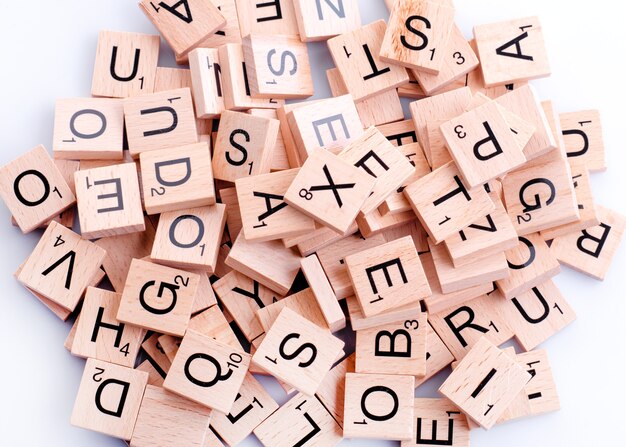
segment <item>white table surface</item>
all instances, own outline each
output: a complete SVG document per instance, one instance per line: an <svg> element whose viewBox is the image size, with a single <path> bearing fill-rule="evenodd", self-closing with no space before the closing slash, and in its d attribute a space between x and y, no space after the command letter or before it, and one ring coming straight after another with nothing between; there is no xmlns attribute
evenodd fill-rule
<svg viewBox="0 0 626 447"><path fill-rule="evenodd" d="M107 29L154 33L154 28L132 0L87 1L83 0L35 1L3 1L0 10L0 86L0 166L8 162L40 143L51 146L55 98L89 96L98 30ZM618 252L605 282L598 282L565 268L555 281L576 311L579 320L541 346L548 349L563 409L553 414L472 432L472 445L481 447L562 446L624 446L623 429L624 418L623 317L626 313L626 244ZM488 0L457 1L457 21L468 38L474 25L539 14L544 29L553 75L548 79L533 82L543 99L552 99L560 112L597 108L602 113L609 171L591 176L596 201L626 214L626 190L624 128L626 43L621 35L626 5L610 1ZM9 211L0 205L0 284L1 288L0 337L4 359L0 371L0 446L122 446L121 441L70 426L69 421L84 362L71 356L62 346L70 326L58 320L12 278L13 272L29 254L40 236L37 232L25 236L9 224ZM311 45L316 97L326 97L330 94L324 71L333 65L324 43ZM388 16L383 0L360 0L363 24ZM419 389L417 395L434 397L446 374L441 374ZM391 446L399 443L356 440L341 444L356 446ZM160 65L174 66L171 52L163 45ZM282 404L286 396L274 383L269 388ZM242 446L257 446L259 441L249 438Z"/></svg>

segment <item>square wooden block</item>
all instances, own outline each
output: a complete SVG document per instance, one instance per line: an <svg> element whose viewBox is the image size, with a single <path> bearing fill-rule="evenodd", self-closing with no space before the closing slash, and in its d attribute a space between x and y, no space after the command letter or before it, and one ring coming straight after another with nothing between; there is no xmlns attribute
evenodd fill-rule
<svg viewBox="0 0 626 447"><path fill-rule="evenodd" d="M135 159L143 152L192 144L198 142L198 136L190 88L182 88L158 92L124 100L124 110L129 152Z"/></svg>
<svg viewBox="0 0 626 447"><path fill-rule="evenodd" d="M284 200L284 195L298 173L298 168L261 175L251 176L237 179L236 188L245 238L250 241L263 241L279 239L307 234L315 230L315 223L313 219L290 206Z"/></svg>
<svg viewBox="0 0 626 447"><path fill-rule="evenodd" d="M312 396L318 389L326 374L331 368L344 346L344 342L333 336L327 331L312 323L289 308L284 308L268 332L253 356L253 362L274 376L292 386L308 396Z"/></svg>
<svg viewBox="0 0 626 447"><path fill-rule="evenodd" d="M294 0L294 6L300 37L303 42L307 42L325 40L329 38L355 30L361 26L361 18L359 9L358 0L343 0L335 4L331 2L312 2L305 0Z"/></svg>
<svg viewBox="0 0 626 447"><path fill-rule="evenodd" d="M473 263L476 259L487 257L515 247L518 242L518 237L514 227L500 199L491 195L492 200L495 206L495 210L486 216L446 239L445 245L455 267Z"/></svg>
<svg viewBox="0 0 626 447"><path fill-rule="evenodd" d="M464 180L470 188L475 188L523 164L526 160L521 147L517 144L510 126L497 103L492 101L467 112L443 124L441 130L449 150L463 176Z"/></svg>
<svg viewBox="0 0 626 447"><path fill-rule="evenodd" d="M439 391L484 428L489 429L495 424L500 416L529 381L532 376L518 365L516 361L492 344L486 339L482 337L463 359L441 387Z"/></svg>
<svg viewBox="0 0 626 447"><path fill-rule="evenodd" d="M71 425L95 431L126 440L131 439L148 379L148 373L94 359L88 359L83 374L71 418Z"/></svg>
<svg viewBox="0 0 626 447"><path fill-rule="evenodd" d="M527 291L543 283L560 272L560 265L556 258L550 251L549 247L539 234L533 234L525 236L518 237L518 244L505 252L509 273L507 277L496 281L497 286L505 298L510 299Z"/></svg>
<svg viewBox="0 0 626 447"><path fill-rule="evenodd" d="M192 91L194 99L196 117L206 119L218 117L225 110L224 101L224 97L221 72L221 66L219 58L219 52L217 48L197 48L189 53L189 62L192 80Z"/></svg>
<svg viewBox="0 0 626 447"><path fill-rule="evenodd" d="M271 329L281 312L284 308L288 308L300 315L321 328L328 329L327 324L311 289L307 288L299 292L293 294L267 305L256 312L257 318L263 328L266 332ZM261 342L261 336L257 339Z"/></svg>
<svg viewBox="0 0 626 447"><path fill-rule="evenodd" d="M406 158L413 167L412 174L403 182L401 186L390 194L380 206L379 209L383 214L395 214L412 211L410 204L404 194L404 190L408 185L430 173L431 167L426 159L422 148L419 143L412 143L399 146L399 150Z"/></svg>
<svg viewBox="0 0 626 447"><path fill-rule="evenodd" d="M495 207L488 194L482 187L470 189L463 183L459 169L454 163L450 162L407 186L403 192L431 238L437 244L493 211Z"/></svg>
<svg viewBox="0 0 626 447"><path fill-rule="evenodd" d="M280 35L271 36L253 34L243 37L244 59L247 65L252 97L269 98L303 99L313 95L313 83L307 45L301 41L298 36Z"/></svg>
<svg viewBox="0 0 626 447"><path fill-rule="evenodd" d="M353 31L335 37L327 41L331 55L350 93L357 102L368 98L378 93L398 87L408 82L408 75L405 68L397 65L392 65L381 61L379 56L386 26L382 19Z"/></svg>
<svg viewBox="0 0 626 447"><path fill-rule="evenodd" d="M252 108L265 108L276 109L284 105L284 100L273 98L252 98L250 89L248 68L244 60L243 46L241 44L231 43L219 47L219 57L221 72L221 76L225 108L229 110L246 110Z"/></svg>
<svg viewBox="0 0 626 447"><path fill-rule="evenodd" d="M69 229L55 222L51 222L33 251L23 266L17 278L22 283L29 288L72 312L80 300L84 292L98 272L106 253L103 249L84 239Z"/></svg>
<svg viewBox="0 0 626 447"><path fill-rule="evenodd" d="M254 433L264 447L290 447L294 446L317 445L327 447L334 447L343 440L341 428L321 402L315 397L308 397L301 393L298 393L263 422L254 429Z"/></svg>
<svg viewBox="0 0 626 447"><path fill-rule="evenodd" d="M367 438L374 439L407 440L411 438L414 415L413 405L414 385L416 379L412 376L371 374L365 374L347 373L345 386L344 433L345 438Z"/></svg>
<svg viewBox="0 0 626 447"><path fill-rule="evenodd" d="M354 372L355 362L355 355L352 354L333 367L326 376L316 394L316 396L333 417L340 426L343 426L345 385L345 377L347 372Z"/></svg>
<svg viewBox="0 0 626 447"><path fill-rule="evenodd" d="M271 396L252 374L248 373L245 378L229 413L213 412L211 420L211 426L229 446L233 446L242 442L257 427L280 407Z"/></svg>
<svg viewBox="0 0 626 447"><path fill-rule="evenodd" d="M513 337L513 333L507 323L505 310L508 306L498 293L490 293L461 304L437 314L429 314L428 319L430 324L447 347L457 360L462 359L481 337L485 337L492 343L498 346Z"/></svg>
<svg viewBox="0 0 626 447"><path fill-rule="evenodd" d="M147 214L156 214L164 212L206 206L215 204L216 199L210 153L207 143L198 143L196 144L147 152L141 155L140 160L145 207Z"/></svg>
<svg viewBox="0 0 626 447"><path fill-rule="evenodd" d="M414 429L413 438L409 441L403 441L400 447L408 447L424 445L445 445L453 447L470 447L470 430L466 416L451 402L447 399L443 398L416 398L414 401Z"/></svg>
<svg viewBox="0 0 626 447"><path fill-rule="evenodd" d="M316 254L313 254L301 260L301 270L311 290L329 328L333 332L343 329L346 325L346 318L328 279Z"/></svg>
<svg viewBox="0 0 626 447"><path fill-rule="evenodd" d="M539 18L535 16L503 22L482 25L474 27L474 36L478 52L480 56L483 76L486 88L549 76L551 72L544 41L542 28Z"/></svg>
<svg viewBox="0 0 626 447"><path fill-rule="evenodd" d="M359 168L376 179L372 192L361 208L362 214L368 214L375 210L391 193L395 191L413 174L415 169L407 157L397 148L392 145L382 133L374 127L370 127L363 135L350 143L339 153L339 157Z"/></svg>
<svg viewBox="0 0 626 447"><path fill-rule="evenodd" d="M183 445L191 447L205 447L205 435L209 428L209 423L212 413L210 409L169 392L160 387L148 385L145 391L131 440L130 445L134 447L173 447L179 445Z"/></svg>
<svg viewBox="0 0 626 447"><path fill-rule="evenodd" d="M365 373L403 375L409 375L422 378L426 372L426 354L427 314L422 312L414 315L407 315L407 319L369 329L361 330L356 332L356 360L355 373Z"/></svg>
<svg viewBox="0 0 626 447"><path fill-rule="evenodd" d="M75 173L76 194L78 202L78 212L82 236L90 239L128 234L145 230L145 223L143 214L137 169L135 163L124 163L121 164L86 170L80 170Z"/></svg>
<svg viewBox="0 0 626 447"><path fill-rule="evenodd" d="M392 8L388 24L380 51L381 60L428 73L438 74L446 58L451 34L454 26L454 19L455 11L453 6L449 6L439 1L426 1L416 4L411 0L397 0Z"/></svg>
<svg viewBox="0 0 626 447"><path fill-rule="evenodd" d="M362 251L345 257L345 262L359 302L363 312L366 317L372 316L389 309L416 302L430 295L431 291L412 239L410 235L379 246Z"/></svg>
<svg viewBox="0 0 626 447"><path fill-rule="evenodd" d="M559 117L566 152L570 163L584 165L588 170L593 172L606 170L605 152L600 114L598 110L586 110L584 111L572 112L560 114Z"/></svg>
<svg viewBox="0 0 626 447"><path fill-rule="evenodd" d="M160 46L160 37L156 35L112 31L105 30L99 32L92 83L91 94L96 97L104 97L123 98L152 93L154 86Z"/></svg>
<svg viewBox="0 0 626 447"><path fill-rule="evenodd" d="M454 357L438 335L432 328L432 327L429 323L427 327L426 348L426 375L422 378L415 380L415 387L417 388L448 366L454 361Z"/></svg>
<svg viewBox="0 0 626 447"><path fill-rule="evenodd" d="M280 241L250 242L240 235L233 245L226 259L226 264L236 270L255 280L283 296L289 291L300 268L300 257L291 249L285 247Z"/></svg>
<svg viewBox="0 0 626 447"><path fill-rule="evenodd" d="M563 264L599 280L603 280L609 269L612 260L622 239L626 226L626 217L612 210L598 205L597 208L600 225L559 237L554 239L550 248L551 253Z"/></svg>
<svg viewBox="0 0 626 447"><path fill-rule="evenodd" d="M516 338L525 351L530 351L574 321L577 317L574 311L551 279L525 292L518 295L508 301L506 312L507 323L514 333Z"/></svg>
<svg viewBox="0 0 626 447"><path fill-rule="evenodd" d="M86 293L72 348L72 354L86 358L92 358L132 368L135 364L138 353L146 331L138 327L118 322L116 318L121 298L121 294L100 289L89 287Z"/></svg>
<svg viewBox="0 0 626 447"><path fill-rule="evenodd" d="M224 413L229 413L247 373L250 362L250 355L239 349L234 348L209 337L192 330L188 330L176 355L164 384L164 388L200 404Z"/></svg>
<svg viewBox="0 0 626 447"><path fill-rule="evenodd" d="M269 173L272 161L272 155L275 146L280 124L278 120L231 111L225 111L221 116L217 138L214 145L213 160L213 171L216 179L233 182L240 178Z"/></svg>
<svg viewBox="0 0 626 447"><path fill-rule="evenodd" d="M123 102L119 99L95 98L73 98L56 100L53 143L54 158L59 159L110 159L119 160L123 159L123 139L124 121Z"/></svg>
<svg viewBox="0 0 626 447"><path fill-rule="evenodd" d="M157 4L150 0L141 0L139 6L164 38L172 49L178 55L186 54L226 24L226 20L211 0L187 0L173 4L161 1Z"/></svg>
<svg viewBox="0 0 626 447"><path fill-rule="evenodd" d="M286 35L298 35L298 29L293 2L286 0L274 0L269 2L265 0L236 0L238 14L241 32L241 36L244 37L250 34L271 35L279 34Z"/></svg>
<svg viewBox="0 0 626 447"><path fill-rule="evenodd" d="M376 179L367 173L328 151L320 148L312 152L285 194L284 199L287 203L298 210L340 233L346 234L361 208L368 198L374 186Z"/></svg>
<svg viewBox="0 0 626 447"><path fill-rule="evenodd" d="M149 329L158 332L178 336L184 335L188 325L199 280L198 275L141 260L134 259L130 267L117 317L120 321Z"/></svg>
<svg viewBox="0 0 626 447"><path fill-rule="evenodd" d="M226 207L222 204L216 204L211 206L168 212L161 214L150 258L154 261L177 268L196 269L212 273L216 267L219 248L225 224Z"/></svg>

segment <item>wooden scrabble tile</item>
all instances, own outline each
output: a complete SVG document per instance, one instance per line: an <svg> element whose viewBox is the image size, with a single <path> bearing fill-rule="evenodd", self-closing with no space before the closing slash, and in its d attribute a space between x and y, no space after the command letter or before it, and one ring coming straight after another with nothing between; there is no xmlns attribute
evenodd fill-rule
<svg viewBox="0 0 626 447"><path fill-rule="evenodd" d="M171 366L171 362L166 355L158 340L160 334L154 333L143 342L141 346L143 351L147 354L147 358L155 369L165 377Z"/></svg>
<svg viewBox="0 0 626 447"><path fill-rule="evenodd" d="M296 246L301 256L307 256L344 238L345 235L337 232L323 225L316 223L316 230L307 235L284 239L283 240L284 246ZM350 227L347 233L351 235L358 231L358 227L355 221Z"/></svg>
<svg viewBox="0 0 626 447"><path fill-rule="evenodd" d="M343 329L346 325L346 319L342 309L318 258L317 255L314 254L301 259L301 269L329 328L333 332Z"/></svg>
<svg viewBox="0 0 626 447"><path fill-rule="evenodd" d="M294 6L293 2L285 0L236 0L237 9L242 37L252 34L267 35L298 35L298 30Z"/></svg>
<svg viewBox="0 0 626 447"><path fill-rule="evenodd" d="M140 158L141 166L142 185L144 193L145 209L148 214L153 214L211 205L215 204L215 189L213 179L213 173L210 156L210 151L207 143L199 143L191 145L176 147L143 153Z"/></svg>
<svg viewBox="0 0 626 447"><path fill-rule="evenodd" d="M568 158L571 163L583 164L592 172L606 170L605 154L601 121L599 110L584 110L586 111L573 112L560 114L559 117Z"/></svg>
<svg viewBox="0 0 626 447"><path fill-rule="evenodd" d="M385 32L386 24L382 19L350 32L342 34L327 41L331 55L350 93L357 102L384 91L396 88L408 82L408 75L405 68L395 65L391 65L381 61L379 55Z"/></svg>
<svg viewBox="0 0 626 447"><path fill-rule="evenodd" d="M380 51L381 60L428 73L439 74L450 49L449 43L454 23L455 9L438 1L427 1L416 4L410 0L396 0L391 12Z"/></svg>
<svg viewBox="0 0 626 447"><path fill-rule="evenodd" d="M211 206L163 213L160 218L151 255L151 260L173 267L199 269L211 273L215 270L219 248L225 223L226 206L222 204L216 204Z"/></svg>
<svg viewBox="0 0 626 447"><path fill-rule="evenodd" d="M17 278L22 283L27 287L69 310L73 311L80 300L85 290L99 270L106 253L103 249L84 239L69 229L55 222L51 222L33 251L23 266Z"/></svg>
<svg viewBox="0 0 626 447"><path fill-rule="evenodd" d="M241 349L241 345L237 338L224 313L220 310L219 306L212 306L203 312L195 316L190 320L188 329L210 337L220 342L237 349Z"/></svg>
<svg viewBox="0 0 626 447"><path fill-rule="evenodd" d="M239 178L269 173L272 161L271 157L275 146L279 127L279 121L238 112L230 111L225 111L221 117L219 129L213 155L213 170L216 179L233 182Z"/></svg>
<svg viewBox="0 0 626 447"><path fill-rule="evenodd" d="M609 268L626 228L626 218L614 211L598 205L597 208L600 224L596 226L555 238L550 248L551 254L557 258L559 262L599 280L603 280Z"/></svg>
<svg viewBox="0 0 626 447"><path fill-rule="evenodd" d="M119 321L142 327L162 333L178 336L184 335L188 325L199 280L199 276L188 272L147 262L142 260L134 259L130 267L117 317Z"/></svg>
<svg viewBox="0 0 626 447"><path fill-rule="evenodd" d="M338 97L325 99L313 102L306 102L301 106L290 110L287 114L287 120L295 142L302 164L316 148L322 147L332 151L337 152L350 142L363 134L363 126L351 95L344 95Z"/></svg>
<svg viewBox="0 0 626 447"><path fill-rule="evenodd" d="M294 6L300 38L303 42L308 42L325 40L338 35L353 31L361 27L361 19L358 2L357 0L340 0L337 2L321 1L312 2L305 0L294 0Z"/></svg>
<svg viewBox="0 0 626 447"><path fill-rule="evenodd" d="M197 48L189 53L189 64L191 72L192 82L192 90L194 99L196 116L199 118L211 118L218 117L225 109L223 88L219 52L217 48Z"/></svg>
<svg viewBox="0 0 626 447"><path fill-rule="evenodd" d="M91 358L87 360L71 418L71 425L95 431L126 440L130 440L133 431L148 378L147 373L98 360Z"/></svg>
<svg viewBox="0 0 626 447"><path fill-rule="evenodd" d="M465 112L466 108L472 99L472 91L467 87L457 89L418 101L415 101L410 104L410 109L418 140L422 146L427 159L431 162L430 155L430 148L427 138L427 123L438 120L451 119Z"/></svg>
<svg viewBox="0 0 626 447"><path fill-rule="evenodd" d="M507 408L498 421L498 423L523 417L534 416L551 412L558 411L560 408L559 398L546 350L535 350L527 353L516 354L515 359L519 365L528 372L531 376L530 380Z"/></svg>
<svg viewBox="0 0 626 447"><path fill-rule="evenodd" d="M544 240L551 240L557 237L578 231L594 226L599 225L598 215L591 188L589 173L584 165L575 164L572 168L572 183L573 185L580 217L578 221L574 221L568 224L564 224L541 231L540 233Z"/></svg>
<svg viewBox="0 0 626 447"><path fill-rule="evenodd" d="M458 266L454 265L443 244L436 245L429 239L429 245L436 271L438 280L443 293L451 293L499 280L503 280L509 276L509 270L504 253L500 252L480 258L476 258L473 262Z"/></svg>
<svg viewBox="0 0 626 447"><path fill-rule="evenodd" d="M254 433L264 447L316 446L334 447L342 441L342 433L341 428L316 397L308 397L301 393L298 393L263 422L254 429Z"/></svg>
<svg viewBox="0 0 626 447"><path fill-rule="evenodd" d="M430 295L431 292L411 236L407 236L345 257L345 262L357 297L365 316L369 317L390 309L415 302ZM383 275L386 281L381 281Z"/></svg>
<svg viewBox="0 0 626 447"><path fill-rule="evenodd" d="M495 206L495 210L462 230L446 239L445 246L455 267L459 267L473 262L477 259L494 255L515 247L518 242L518 237L514 227L501 201L496 197L492 195L492 200Z"/></svg>
<svg viewBox="0 0 626 447"><path fill-rule="evenodd" d="M356 331L369 329L403 320L407 314L417 314L421 312L421 306L419 302L412 303L400 306L369 317L364 315L360 304L355 296L350 296L346 298L346 304L352 329Z"/></svg>
<svg viewBox="0 0 626 447"><path fill-rule="evenodd" d="M224 307L230 312L238 326L248 341L251 341L263 334L264 330L256 316L258 310L277 301L281 297L266 287L236 271L231 271L212 285L214 289Z"/></svg>
<svg viewBox="0 0 626 447"><path fill-rule="evenodd" d="M438 335L429 323L427 327L426 346L426 375L422 378L416 378L415 383L415 387L416 389L445 368L449 366L453 361L454 357Z"/></svg>
<svg viewBox="0 0 626 447"><path fill-rule="evenodd" d="M413 405L414 384L415 380L414 376L371 374L365 374L347 373L345 387L344 434L345 438L366 438L400 440L407 440L411 438L414 412Z"/></svg>
<svg viewBox="0 0 626 447"><path fill-rule="evenodd" d="M124 119L123 102L119 99L95 98L73 98L56 100L53 145L54 157L58 159L122 159Z"/></svg>
<svg viewBox="0 0 626 447"><path fill-rule="evenodd" d="M161 0L158 4L150 0L141 0L139 6L164 38L172 49L178 55L182 55L190 51L226 24L226 20L211 0L187 0L171 5Z"/></svg>
<svg viewBox="0 0 626 447"><path fill-rule="evenodd" d="M389 195L400 187L414 172L414 167L399 149L395 147L374 127L370 127L365 133L350 143L338 154L341 159L364 171L376 179L371 193L361 208L361 213L368 214L375 210L385 199Z"/></svg>
<svg viewBox="0 0 626 447"><path fill-rule="evenodd" d="M203 447L224 447L223 443L217 436L211 428L210 426L205 435L205 441Z"/></svg>
<svg viewBox="0 0 626 447"><path fill-rule="evenodd" d="M281 123L279 127L279 131L277 135L276 143L271 156L271 166L270 168L271 172L278 171L287 170L291 168L287 151L281 128L284 125ZM279 119L278 114L276 109L264 109L256 108L247 110L247 113L254 116L258 116L271 119Z"/></svg>
<svg viewBox="0 0 626 447"><path fill-rule="evenodd" d="M141 259L149 255L154 241L155 229L149 221L145 223L145 231L116 236L102 238L94 243L108 252L103 262L104 270L115 291L121 293L123 289L131 262L133 258Z"/></svg>
<svg viewBox="0 0 626 447"><path fill-rule="evenodd" d="M427 315L422 312L412 314L407 314L406 319L369 329L356 331L356 361L355 372L360 373L403 375L409 375L417 377L424 377L426 370L426 355Z"/></svg>
<svg viewBox="0 0 626 447"><path fill-rule="evenodd" d="M326 375L316 394L316 396L333 417L340 426L343 426L344 405L345 385L345 377L348 372L354 372L355 366L355 355L352 354L333 367Z"/></svg>
<svg viewBox="0 0 626 447"><path fill-rule="evenodd" d="M429 313L439 313L490 292L494 290L493 282L486 282L466 288L447 293L443 292L433 260L433 253L427 252L419 255L432 292L432 294L424 299L424 303Z"/></svg>
<svg viewBox="0 0 626 447"><path fill-rule="evenodd" d="M120 302L121 294L95 288L89 287L86 292L81 314L72 346L72 354L86 358L92 358L133 368L145 333L145 330L131 325L126 325L117 321L116 317Z"/></svg>
<svg viewBox="0 0 626 447"><path fill-rule="evenodd" d="M269 98L302 99L313 95L313 82L306 43L301 42L298 36L280 35L262 35L252 34L244 37L242 42L245 62L247 66L251 93L252 97Z"/></svg>
<svg viewBox="0 0 626 447"><path fill-rule="evenodd" d="M398 93L396 89L392 89L377 94L367 99L361 101L355 104L358 113L363 127L375 126L400 120L404 118L404 114ZM348 90L339 70L335 68L326 70L327 79L333 96L339 96L348 94Z"/></svg>
<svg viewBox="0 0 626 447"><path fill-rule="evenodd" d="M141 201L137 171L134 163L123 163L116 165L78 171L75 174L76 194L78 202L78 212L82 236L90 239L128 234L146 230Z"/></svg>
<svg viewBox="0 0 626 447"><path fill-rule="evenodd" d="M242 442L257 427L278 409L279 406L272 397L258 381L254 377L252 374L248 373L245 378L229 413L213 412L211 420L211 426L229 446L233 446Z"/></svg>
<svg viewBox="0 0 626 447"><path fill-rule="evenodd" d="M131 155L136 158L143 152L197 143L198 136L190 88L183 88L158 92L133 98L125 99L124 104L124 111L129 150Z"/></svg>
<svg viewBox="0 0 626 447"><path fill-rule="evenodd" d="M200 404L224 413L229 412L246 375L250 361L250 355L239 349L234 348L209 337L189 329L185 335L164 384L164 388Z"/></svg>
<svg viewBox="0 0 626 447"><path fill-rule="evenodd" d="M480 55L483 78L486 88L549 76L551 72L544 43L542 27L538 17L528 17L504 22L482 25L474 27L474 34L477 50Z"/></svg>
<svg viewBox="0 0 626 447"><path fill-rule="evenodd" d="M174 337L170 335L160 335L158 339L159 343L169 360L173 362L174 359L182 341L182 338Z"/></svg>
<svg viewBox="0 0 626 447"><path fill-rule="evenodd" d="M146 359L134 369L148 373L148 385L152 385L156 387L162 387L163 381L164 383L165 374L160 371L152 364L150 359Z"/></svg>
<svg viewBox="0 0 626 447"><path fill-rule="evenodd" d="M220 189L218 193L220 200L226 207L226 219L230 240L235 240L239 234L242 228L242 221L241 210L239 206L236 188L234 187L228 188Z"/></svg>
<svg viewBox="0 0 626 447"><path fill-rule="evenodd" d="M281 242L277 241L255 242L249 242L240 235L233 245L226 260L227 265L282 295L286 295L291 287L300 267L300 257L289 248L285 248Z"/></svg>
<svg viewBox="0 0 626 447"><path fill-rule="evenodd" d="M458 80L463 80L469 73L477 68L479 64L479 60L471 46L457 25L453 25L447 46L440 49L443 53L441 65L438 74L434 74L419 70L412 70L413 74L421 87L427 94L432 94L454 83ZM429 6L425 7L432 7L432 3L428 2Z"/></svg>
<svg viewBox="0 0 626 447"><path fill-rule="evenodd" d="M316 392L325 376L342 350L344 345L343 341L333 336L327 331L312 323L289 308L284 308L266 335L253 357L253 362L274 376L305 394L311 396Z"/></svg>
<svg viewBox="0 0 626 447"><path fill-rule="evenodd" d="M509 215L519 235L524 235L580 220L580 216L573 184L571 180L571 172L566 160L557 156L555 159L519 169L508 174L502 180L505 204Z"/></svg>
<svg viewBox="0 0 626 447"><path fill-rule="evenodd" d="M374 186L376 179L339 157L326 150L319 148L313 151L295 178L284 196L284 201L296 209L338 232L346 234L361 208L368 198Z"/></svg>
<svg viewBox="0 0 626 447"><path fill-rule="evenodd" d="M505 314L506 302L496 293L484 295L455 307L437 314L429 314L428 321L457 360L461 360L482 336L497 346L512 338L514 334L508 326Z"/></svg>
<svg viewBox="0 0 626 447"><path fill-rule="evenodd" d="M270 108L275 109L284 105L284 100L272 98L267 99L261 98L252 98L250 89L248 68L244 60L243 45L232 43L223 45L218 48L222 79L222 84L225 108L229 110L243 110L251 108Z"/></svg>
<svg viewBox="0 0 626 447"><path fill-rule="evenodd" d="M522 165L526 160L521 147L516 142L511 127L495 102L489 102L445 123L440 127L448 148L460 171L467 185L471 188L477 187Z"/></svg>
<svg viewBox="0 0 626 447"><path fill-rule="evenodd" d="M484 428L491 428L515 397L531 379L531 375L518 365L512 358L489 342L486 338L481 338L464 358L440 388L439 391Z"/></svg>
<svg viewBox="0 0 626 447"><path fill-rule="evenodd" d="M145 391L133 433L130 445L134 447L167 447L181 445L192 447L204 447L205 435L209 428L209 422L212 417L212 410L170 392L160 387L148 385Z"/></svg>
<svg viewBox="0 0 626 447"><path fill-rule="evenodd" d="M413 220L403 225L386 230L382 233L388 243L389 242L407 236L411 236L412 239L418 253L419 254L430 251L427 242L428 236L417 219L413 219Z"/></svg>
<svg viewBox="0 0 626 447"><path fill-rule="evenodd" d="M505 309L507 322L523 349L527 351L532 350L571 323L577 318L575 313L551 279L525 292L520 294L507 301L508 305Z"/></svg>
<svg viewBox="0 0 626 447"><path fill-rule="evenodd" d="M284 201L284 195L299 171L295 169L268 174L241 178L235 182L245 238L249 241L265 241L308 234L315 229L315 223L313 219L288 205Z"/></svg>
<svg viewBox="0 0 626 447"><path fill-rule="evenodd" d="M529 123L535 127L535 131L531 138L523 149L524 154L528 160L530 160L551 151L557 147L557 143L550 128L549 122L539 100L536 92L533 87L529 85L525 85L515 89L495 99L497 103L523 120Z"/></svg>
<svg viewBox="0 0 626 447"><path fill-rule="evenodd" d="M30 151L0 168L0 196L5 203L23 233L27 233L35 229L72 206L76 201L74 194L58 168L41 144Z"/></svg>
<svg viewBox="0 0 626 447"><path fill-rule="evenodd" d="M510 299L523 293L543 283L560 272L560 266L555 256L551 253L550 249L543 239L538 233L518 237L518 244L504 253L506 257L509 273L507 277L496 281L497 286L505 298Z"/></svg>
<svg viewBox="0 0 626 447"><path fill-rule="evenodd" d="M411 144L418 143L417 135L415 130L415 126L412 120L409 119L376 126L379 131L395 146L402 147L400 146Z"/></svg>
<svg viewBox="0 0 626 447"><path fill-rule="evenodd" d="M160 39L158 35L152 35L104 30L99 32L91 90L92 95L98 97L105 97L124 98L153 92L160 46Z"/></svg>
<svg viewBox="0 0 626 447"><path fill-rule="evenodd" d="M451 402L447 399L443 398L414 398L413 439L401 442L401 447L407 447L423 445L446 445L454 447L469 447L470 443L470 430L466 416Z"/></svg>
<svg viewBox="0 0 626 447"><path fill-rule="evenodd" d="M495 207L488 194L482 187L468 189L461 179L460 172L455 163L451 162L405 187L404 193L428 234L435 243L439 243L493 211Z"/></svg>

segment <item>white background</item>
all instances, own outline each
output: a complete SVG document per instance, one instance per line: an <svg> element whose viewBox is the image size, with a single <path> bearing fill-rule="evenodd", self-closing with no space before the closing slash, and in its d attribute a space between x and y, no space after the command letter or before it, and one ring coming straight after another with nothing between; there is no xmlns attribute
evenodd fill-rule
<svg viewBox="0 0 626 447"><path fill-rule="evenodd" d="M89 96L98 30L107 29L156 33L133 0L109 0L3 1L0 9L0 162L1 166L42 142L51 149L54 103L57 97ZM472 445L481 447L552 446L621 446L624 421L623 316L626 310L626 246L621 247L604 282L598 282L565 268L555 280L578 314L578 321L542 346L548 349L561 399L562 410L554 414L472 432ZM473 25L539 14L543 26L553 73L550 79L533 82L543 99L552 99L560 112L596 108L601 110L609 170L591 177L596 201L626 214L626 188L624 136L624 64L626 46L621 34L626 8L622 2L569 0L474 0L457 2L457 20L466 36L470 38ZM84 361L71 357L62 346L70 325L60 322L14 280L12 274L37 243L39 232L24 236L10 224L7 208L0 205L0 337L4 362L0 368L0 446L122 446L123 442L70 426L69 420ZM314 69L316 98L330 95L324 71L333 64L324 43L311 46L311 62ZM383 0L360 0L363 23L388 17ZM441 375L418 390L420 396L436 396L436 389L445 376ZM356 441L344 441L345 446L385 446L399 443ZM160 64L174 66L170 50L163 46ZM278 387L271 386L281 403L286 399ZM258 442L250 440L243 445L256 446Z"/></svg>

